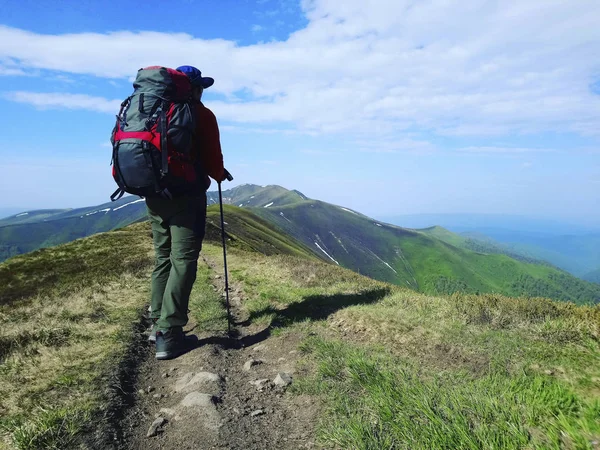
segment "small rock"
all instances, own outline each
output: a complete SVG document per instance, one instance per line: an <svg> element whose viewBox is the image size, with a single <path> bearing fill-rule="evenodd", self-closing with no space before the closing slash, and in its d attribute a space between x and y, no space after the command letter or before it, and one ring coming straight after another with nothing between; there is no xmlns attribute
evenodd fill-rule
<svg viewBox="0 0 600 450"><path fill-rule="evenodd" d="M221 376L217 374L212 373L208 372L201 372L197 373L189 372L180 377L175 384L174 388L175 392L190 391L202 386L218 384L221 380Z"/></svg>
<svg viewBox="0 0 600 450"><path fill-rule="evenodd" d="M298 352L297 350L293 350L288 353L291 355L293 355L298 353Z"/></svg>
<svg viewBox="0 0 600 450"><path fill-rule="evenodd" d="M218 274L214 276L214 279L220 279L221 277L221 275L218 275Z"/></svg>
<svg viewBox="0 0 600 450"><path fill-rule="evenodd" d="M282 372L280 372L273 381L273 383L277 386L285 387L291 384L292 382L292 378L289 374Z"/></svg>
<svg viewBox="0 0 600 450"><path fill-rule="evenodd" d="M152 423L148 430L146 437L153 437L157 435L158 433L158 429L163 426L166 422L166 419L162 417L157 417Z"/></svg>
<svg viewBox="0 0 600 450"><path fill-rule="evenodd" d="M169 369L169 373L171 373L177 370L177 367L172 367Z"/></svg>
<svg viewBox="0 0 600 450"><path fill-rule="evenodd" d="M259 344L252 348L251 352L263 352L267 350L269 348L264 344Z"/></svg>
<svg viewBox="0 0 600 450"><path fill-rule="evenodd" d="M278 360L278 362L282 362L286 361L286 359L282 357L281 356Z"/></svg>
<svg viewBox="0 0 600 450"><path fill-rule="evenodd" d="M233 408L233 412L237 414L240 414L240 410L237 408Z"/></svg>
<svg viewBox="0 0 600 450"><path fill-rule="evenodd" d="M208 394L204 394L196 391L190 393L182 400L180 404L185 407L209 407L214 406L213 396Z"/></svg>
<svg viewBox="0 0 600 450"><path fill-rule="evenodd" d="M262 390L269 381L268 379L258 379L260 380L251 381L248 383L255 386L260 390Z"/></svg>
<svg viewBox="0 0 600 450"><path fill-rule="evenodd" d="M254 417L265 414L264 410L259 410L261 409L253 411L250 415L252 417Z"/></svg>
<svg viewBox="0 0 600 450"><path fill-rule="evenodd" d="M157 418L161 416L165 416L171 418L175 416L176 416L177 412L174 409L170 408L161 408L156 416Z"/></svg>
<svg viewBox="0 0 600 450"><path fill-rule="evenodd" d="M146 390L147 393L150 393L154 391L155 389L154 387L150 386L148 386Z"/></svg>
<svg viewBox="0 0 600 450"><path fill-rule="evenodd" d="M252 367L253 367L257 365L262 364L262 361L260 360L249 359L244 365L244 370L246 371L250 371Z"/></svg>
<svg viewBox="0 0 600 450"><path fill-rule="evenodd" d="M153 395L153 398L156 399L161 399L163 396L163 394L157 393Z"/></svg>
<svg viewBox="0 0 600 450"><path fill-rule="evenodd" d="M544 374L549 375L553 375L554 373L554 371L550 370L544 370Z"/></svg>
<svg viewBox="0 0 600 450"><path fill-rule="evenodd" d="M170 376L169 373L166 372L162 374L162 378L166 379L167 378Z"/></svg>
<svg viewBox="0 0 600 450"><path fill-rule="evenodd" d="M140 395L144 395L146 392L142 389L140 389L136 392Z"/></svg>

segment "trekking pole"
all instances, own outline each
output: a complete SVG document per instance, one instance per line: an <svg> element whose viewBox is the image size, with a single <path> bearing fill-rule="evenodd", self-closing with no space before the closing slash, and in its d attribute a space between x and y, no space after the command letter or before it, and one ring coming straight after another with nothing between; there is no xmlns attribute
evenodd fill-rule
<svg viewBox="0 0 600 450"><path fill-rule="evenodd" d="M231 318L229 296L228 272L227 268L226 249L225 226L223 210L222 191L221 187L221 183L219 180L218 185L219 194L220 212L221 224L222 238L222 242L224 263L225 283L225 289L226 303L228 326L228 335L231 336ZM225 169L225 176L228 181L232 181L234 179L229 172Z"/></svg>

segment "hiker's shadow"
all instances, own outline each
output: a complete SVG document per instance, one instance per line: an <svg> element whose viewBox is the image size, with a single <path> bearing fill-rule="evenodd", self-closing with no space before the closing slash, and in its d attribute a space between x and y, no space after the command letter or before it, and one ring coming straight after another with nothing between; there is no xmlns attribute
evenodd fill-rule
<svg viewBox="0 0 600 450"><path fill-rule="evenodd" d="M305 297L302 301L293 303L283 309L278 309L272 306L268 306L261 310L252 312L246 321L237 324L245 327L260 317L274 315L271 324L256 334L245 336L236 340L240 347L248 347L263 341L269 337L274 329L287 327L295 323L310 320L324 320L336 312L349 306L374 303L382 299L390 293L390 288L379 288L353 294L313 295Z"/></svg>

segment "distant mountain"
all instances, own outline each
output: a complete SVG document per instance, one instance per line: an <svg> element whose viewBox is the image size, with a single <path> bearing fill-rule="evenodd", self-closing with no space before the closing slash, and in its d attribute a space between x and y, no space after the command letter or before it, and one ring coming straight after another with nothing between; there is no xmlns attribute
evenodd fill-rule
<svg viewBox="0 0 600 450"><path fill-rule="evenodd" d="M590 282L600 284L600 268L598 268L598 269L588 273L582 278Z"/></svg>
<svg viewBox="0 0 600 450"><path fill-rule="evenodd" d="M420 230L452 245L479 253L492 254L498 254L505 255L517 260L530 263L545 265L552 265L544 260L535 258L525 252L520 252L508 245L500 243L485 235L477 232L458 233L453 233L440 226L435 226Z"/></svg>
<svg viewBox="0 0 600 450"><path fill-rule="evenodd" d="M72 209L57 209L35 210L18 213L0 220L0 262L14 256L42 248L64 243L93 234L119 228L147 218L145 201L136 196L127 196L117 201L105 203L97 206ZM223 202L227 204L242 205L247 207L256 206L260 207L275 203L296 201L305 198L301 193L274 186L241 185L223 192ZM207 195L207 204L219 204L218 191L209 191Z"/></svg>
<svg viewBox="0 0 600 450"><path fill-rule="evenodd" d="M26 210L26 208L8 207L0 207L0 219L2 219L19 213Z"/></svg>
<svg viewBox="0 0 600 450"><path fill-rule="evenodd" d="M548 221L514 216L465 214L431 215L424 214L401 216L391 218L391 223L409 227L422 227L434 225L440 225L456 233L482 241L487 241L502 249L502 251L514 257L530 260L545 261L574 275L581 277L600 266L600 229L596 227L576 225L555 221Z"/></svg>
<svg viewBox="0 0 600 450"><path fill-rule="evenodd" d="M549 266L523 262L502 254L487 254L470 250L447 242L453 239L457 245L465 239L444 230L445 238L436 237L442 230L419 230L407 229L379 222L349 209L314 200L304 200L288 204L272 205L268 208L253 208L254 212L276 224L284 231L314 250L320 252L323 259L377 279L409 287L426 293L445 294L456 292L495 292L513 296L542 296L576 302L600 302L600 288Z"/></svg>
<svg viewBox="0 0 600 450"><path fill-rule="evenodd" d="M244 184L228 190L223 191L223 203L242 207L263 207L267 208L273 205L278 205L289 204L304 200L308 198L298 191L294 190L289 190L277 185L259 186L258 185ZM207 203L210 205L219 203L218 191L211 191L207 193Z"/></svg>
<svg viewBox="0 0 600 450"><path fill-rule="evenodd" d="M38 249L72 241L89 235L122 227L146 218L145 203L138 197L128 196L117 201L91 207L72 209L39 210L20 213L0 220L0 261L24 253Z"/></svg>
<svg viewBox="0 0 600 450"><path fill-rule="evenodd" d="M564 221L515 215L497 214L415 214L380 217L381 220L401 226L413 228L426 228L438 225L457 233L481 231L485 234L498 232L515 231L522 233L532 233L539 235L557 236L562 235L577 235L594 233L600 231L600 223L595 226L571 223Z"/></svg>
<svg viewBox="0 0 600 450"><path fill-rule="evenodd" d="M600 286L580 280L556 268L510 257L507 250L485 241L459 235L440 227L433 227L421 230L409 229L380 222L350 209L307 198L302 193L275 186L242 185L222 192L224 203L232 205L226 207L227 232L239 244L269 255L269 248L288 248L291 254L313 254L325 261L347 268L376 279L408 287L422 292L436 294L492 292L515 296L540 296L580 303L600 301ZM120 227L146 218L145 203L137 197L128 197L118 202L66 211L34 212L0 221L0 250L4 258L38 248L65 242L94 233ZM210 208L207 234L217 240L219 223L218 209ZM218 192L208 192L207 199L209 206L218 203ZM277 238L269 230L273 225L290 239Z"/></svg>

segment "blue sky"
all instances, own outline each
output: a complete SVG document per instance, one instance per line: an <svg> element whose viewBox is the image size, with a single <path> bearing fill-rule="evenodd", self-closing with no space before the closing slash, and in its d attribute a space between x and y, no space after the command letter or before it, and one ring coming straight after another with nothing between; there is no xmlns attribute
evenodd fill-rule
<svg viewBox="0 0 600 450"><path fill-rule="evenodd" d="M86 0L74 2L4 0L0 20L0 103L3 125L0 137L0 207L38 208L73 207L105 202L115 186L110 174L108 138L120 100L130 95L132 78L140 67L158 64L169 66L193 64L217 81L203 98L219 119L226 165L236 178L234 183L277 184L375 216L423 213L500 213L548 217L600 224L600 30L600 11L595 0L571 2L529 0L494 2L379 0L364 8L364 1L306 0L219 0L128 3Z"/></svg>

